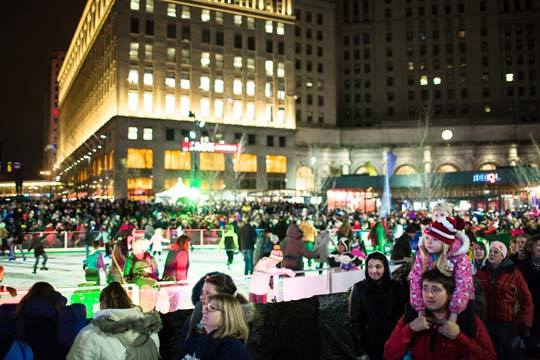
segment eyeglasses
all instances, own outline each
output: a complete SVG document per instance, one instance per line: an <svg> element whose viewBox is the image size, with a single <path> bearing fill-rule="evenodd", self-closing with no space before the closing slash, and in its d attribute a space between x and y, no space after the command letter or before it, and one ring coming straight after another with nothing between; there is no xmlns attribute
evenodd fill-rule
<svg viewBox="0 0 540 360"><path fill-rule="evenodd" d="M221 311L221 310L211 305L206 305L206 311L208 312L212 312Z"/></svg>

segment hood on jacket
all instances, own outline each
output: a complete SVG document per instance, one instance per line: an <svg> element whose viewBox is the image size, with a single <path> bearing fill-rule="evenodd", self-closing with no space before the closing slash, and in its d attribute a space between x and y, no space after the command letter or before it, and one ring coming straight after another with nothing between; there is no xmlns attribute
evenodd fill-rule
<svg viewBox="0 0 540 360"><path fill-rule="evenodd" d="M117 336L120 341L124 344L135 347L143 345L151 334L156 333L161 330L162 324L158 313L154 311L149 313L145 314L137 307L126 309L106 309L96 313L91 323L107 335Z"/></svg>
<svg viewBox="0 0 540 360"><path fill-rule="evenodd" d="M345 249L344 253L348 252L349 250L348 244L349 239L345 237L343 237L339 239L337 246L342 245L343 245Z"/></svg>
<svg viewBox="0 0 540 360"><path fill-rule="evenodd" d="M297 224L296 223L292 223L287 229L286 235L291 238L300 239L302 238L303 234L301 230Z"/></svg>
<svg viewBox="0 0 540 360"><path fill-rule="evenodd" d="M367 256L365 264L365 279L368 285L370 286L385 285L390 284L391 280L390 266L388 260L385 255L378 251L370 254ZM384 273L381 279L381 283L378 283L369 277L368 272L368 264L371 259L379 260L383 263L384 267Z"/></svg>

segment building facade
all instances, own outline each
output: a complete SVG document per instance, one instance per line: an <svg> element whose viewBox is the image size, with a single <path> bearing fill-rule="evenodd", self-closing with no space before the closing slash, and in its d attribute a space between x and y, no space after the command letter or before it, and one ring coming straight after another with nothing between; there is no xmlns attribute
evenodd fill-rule
<svg viewBox="0 0 540 360"><path fill-rule="evenodd" d="M289 188L318 192L329 176L355 174L383 175L386 151L391 150L397 155L396 174L467 171L517 165L539 165L540 159L531 138L539 138L537 85L540 28L536 22L540 7L535 1L386 0L230 0L89 0L59 74L60 132L57 161L63 181L79 191L119 197L146 198L173 185L179 178L200 184L204 190Z"/></svg>

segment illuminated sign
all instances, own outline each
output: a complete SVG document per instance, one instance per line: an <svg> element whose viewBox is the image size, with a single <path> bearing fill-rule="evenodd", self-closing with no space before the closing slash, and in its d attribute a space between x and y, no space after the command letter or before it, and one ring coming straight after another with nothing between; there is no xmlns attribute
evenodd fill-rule
<svg viewBox="0 0 540 360"><path fill-rule="evenodd" d="M493 184L497 183L501 181L501 178L498 173L494 172L491 172L487 173L477 173L473 175L473 183Z"/></svg>
<svg viewBox="0 0 540 360"><path fill-rule="evenodd" d="M241 153L241 144L212 143L214 142L185 141L184 141L181 143L182 151L197 152L204 152L227 153Z"/></svg>

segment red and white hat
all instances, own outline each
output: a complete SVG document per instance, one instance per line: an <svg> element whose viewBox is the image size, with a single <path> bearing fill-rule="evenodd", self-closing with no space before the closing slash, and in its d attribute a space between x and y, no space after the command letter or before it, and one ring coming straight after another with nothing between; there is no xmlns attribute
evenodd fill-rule
<svg viewBox="0 0 540 360"><path fill-rule="evenodd" d="M465 225L463 220L459 218L444 217L440 217L429 225L425 228L424 233L433 237L451 246L455 240L457 231L459 230L463 230Z"/></svg>

